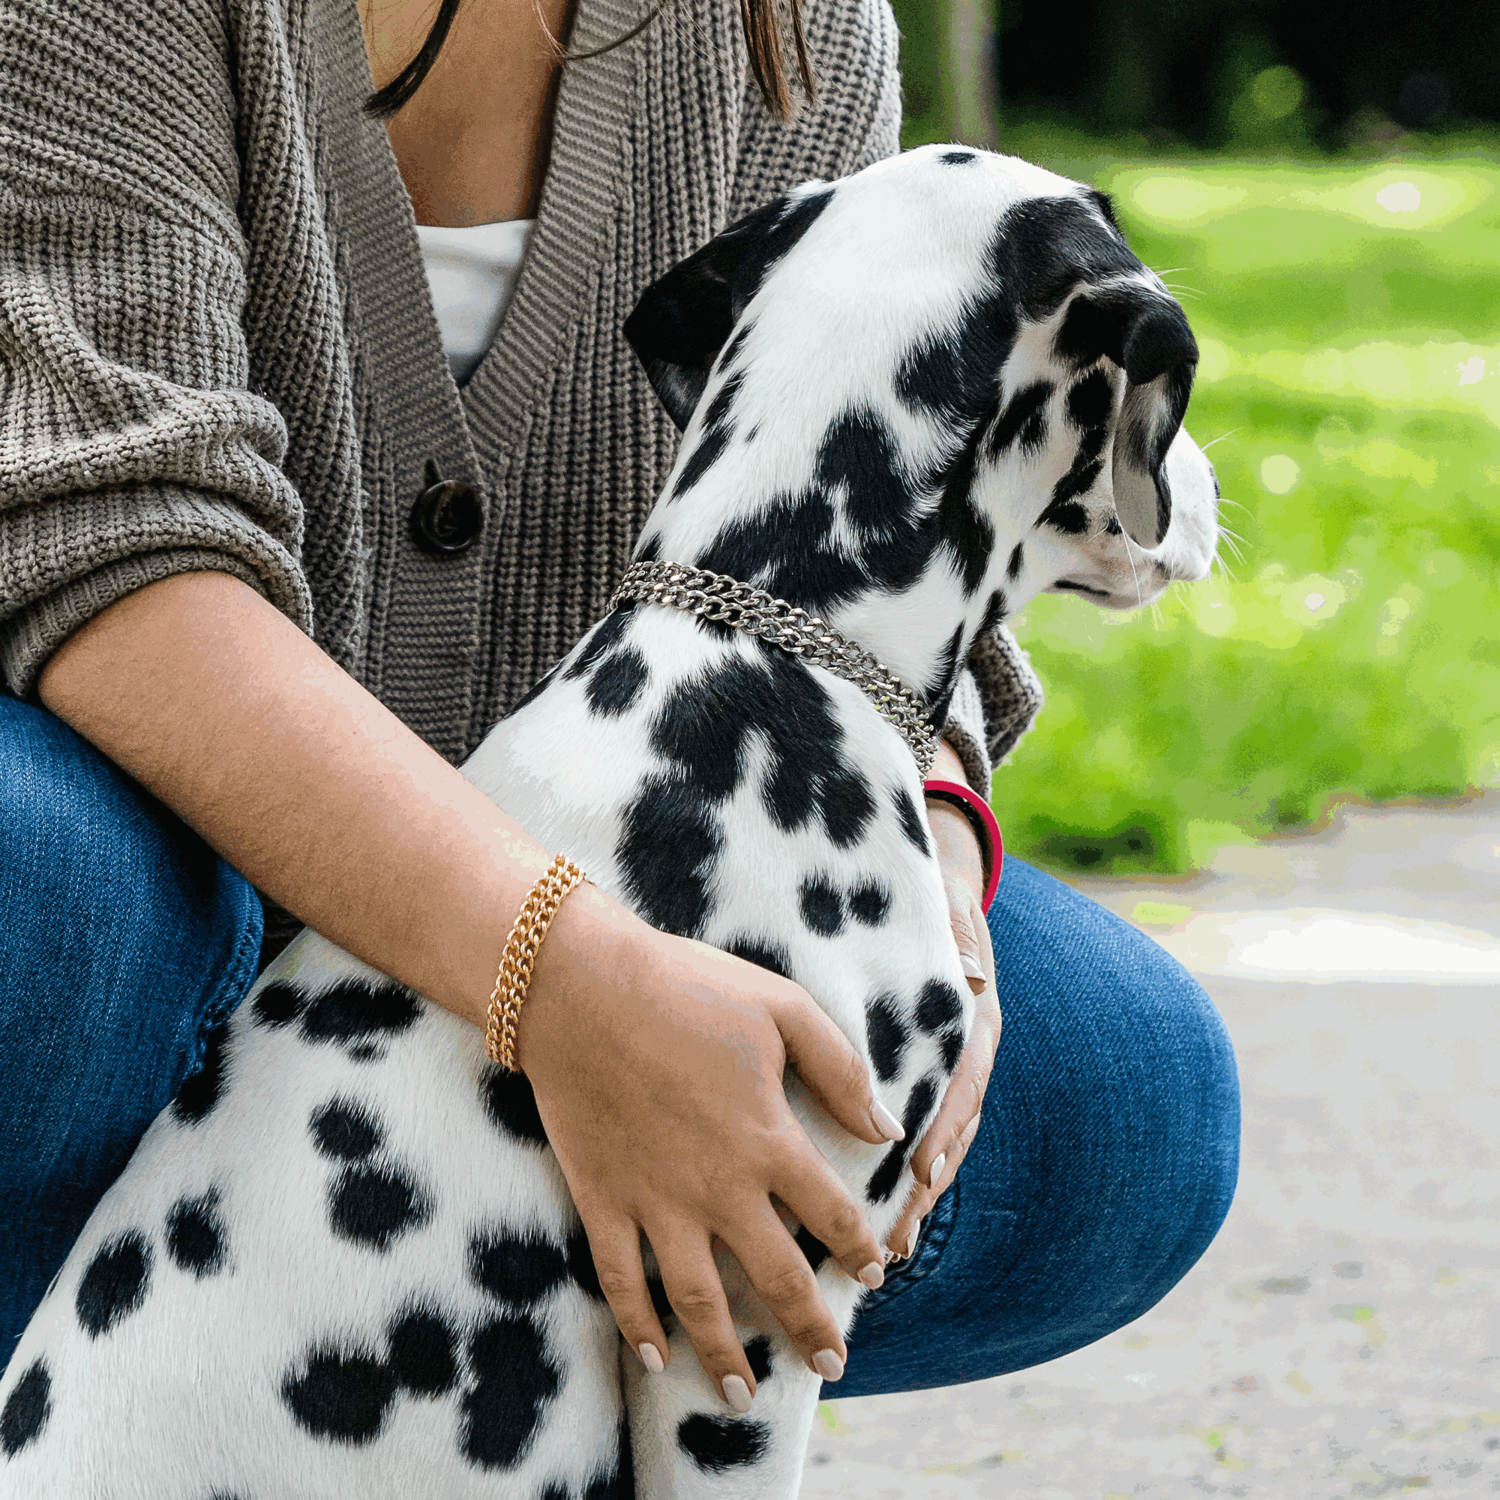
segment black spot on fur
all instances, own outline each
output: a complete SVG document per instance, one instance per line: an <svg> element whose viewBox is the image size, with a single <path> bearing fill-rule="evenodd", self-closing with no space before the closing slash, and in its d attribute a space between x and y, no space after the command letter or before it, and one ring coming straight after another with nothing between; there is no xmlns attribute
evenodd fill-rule
<svg viewBox="0 0 1500 1500"><path fill-rule="evenodd" d="M734 403L744 379L743 371L725 380L710 403L704 417L704 425L698 443L689 455L678 477L673 493L674 498L680 498L695 486L712 465L722 456L732 436L732 415Z"/></svg>
<svg viewBox="0 0 1500 1500"><path fill-rule="evenodd" d="M404 986L388 983L370 989L358 982L346 981L310 999L301 1021L303 1035L311 1042L332 1042L348 1047L407 1031L419 1018L421 1001Z"/></svg>
<svg viewBox="0 0 1500 1500"><path fill-rule="evenodd" d="M678 478L672 497L679 498L698 483L704 474L722 455L729 443L731 434L728 428L710 428L703 432L697 444L689 455Z"/></svg>
<svg viewBox="0 0 1500 1500"><path fill-rule="evenodd" d="M891 900L890 891L879 881L872 878L855 888L849 896L849 908L855 918L865 926L880 926L887 918Z"/></svg>
<svg viewBox="0 0 1500 1500"><path fill-rule="evenodd" d="M709 885L722 843L722 827L707 798L679 774L649 778L636 800L627 808L616 850L626 894L644 920L665 931L684 936L697 936L713 910Z"/></svg>
<svg viewBox="0 0 1500 1500"><path fill-rule="evenodd" d="M753 662L737 659L681 683L673 689L652 724L652 747L678 769L698 796L717 802L729 797L741 783L746 745L746 721L760 716L768 686L766 675Z"/></svg>
<svg viewBox="0 0 1500 1500"><path fill-rule="evenodd" d="M611 655L596 671L587 688L588 703L594 712L606 715L617 715L629 708L650 674L644 657L635 648L626 648Z"/></svg>
<svg viewBox="0 0 1500 1500"><path fill-rule="evenodd" d="M836 887L822 875L805 878L800 887L799 901L802 918L809 929L822 936L833 936L842 931L844 920L842 898Z"/></svg>
<svg viewBox="0 0 1500 1500"><path fill-rule="evenodd" d="M889 995L880 995L870 1002L866 1014L867 1037L871 1059L878 1079L882 1082L891 1082L899 1075L910 1036L908 1027L895 998Z"/></svg>
<svg viewBox="0 0 1500 1500"><path fill-rule="evenodd" d="M51 1385L50 1375L43 1360L38 1357L25 1371L10 1392L0 1413L0 1446L7 1457L13 1457L40 1435L51 1413L50 1389Z"/></svg>
<svg viewBox="0 0 1500 1500"><path fill-rule="evenodd" d="M1067 534L1077 535L1086 531L1089 523L1086 510L1078 501L1078 497L1088 492L1097 480L1102 468L1102 462L1098 459L1077 464L1055 484L1049 503L1035 524L1039 526L1048 525Z"/></svg>
<svg viewBox="0 0 1500 1500"><path fill-rule="evenodd" d="M962 1015L962 1002L957 990L950 984L938 978L927 982L919 998L915 1012L917 1024L930 1035L960 1019Z"/></svg>
<svg viewBox="0 0 1500 1500"><path fill-rule="evenodd" d="M971 163L977 160L976 152L958 149L941 153L938 159L941 163L949 165L962 165Z"/></svg>
<svg viewBox="0 0 1500 1500"><path fill-rule="evenodd" d="M834 768L823 768L819 798L824 824L830 838L837 847L849 848L860 840L875 811L875 803L864 781L851 771Z"/></svg>
<svg viewBox="0 0 1500 1500"><path fill-rule="evenodd" d="M468 1459L483 1469L510 1468L520 1461L531 1444L544 1409L561 1387L561 1373L552 1360L541 1330L529 1317L505 1314L482 1325L468 1340L469 1363L477 1379L462 1401L460 1449Z"/></svg>
<svg viewBox="0 0 1500 1500"><path fill-rule="evenodd" d="M925 1076L916 1083L908 1097L902 1123L905 1130L905 1139L894 1142L872 1175L866 1190L866 1197L872 1204L887 1201L894 1191L904 1169L910 1152L918 1142L918 1134L938 1097L937 1080Z"/></svg>
<svg viewBox="0 0 1500 1500"><path fill-rule="evenodd" d="M1123 534L1123 528L1117 516L1112 515L1108 519L1105 525L1106 534L1113 536L1117 536Z"/></svg>
<svg viewBox="0 0 1500 1500"><path fill-rule="evenodd" d="M838 764L842 735L827 692L806 666L769 645L752 661L737 656L674 687L652 725L652 747L668 762L669 770L647 782L627 812L617 850L636 909L658 928L696 936L712 911L711 882L723 836L715 808L742 784L754 737L770 752L760 796L776 825L792 832L820 813L831 838L842 844L857 842L874 812L866 788Z"/></svg>
<svg viewBox="0 0 1500 1500"><path fill-rule="evenodd" d="M564 1281L568 1273L568 1264L562 1245L544 1238L533 1231L518 1233L498 1226L477 1231L469 1238L468 1269L473 1280L491 1295L511 1303L531 1305L539 1301Z"/></svg>
<svg viewBox="0 0 1500 1500"><path fill-rule="evenodd" d="M927 477L909 477L901 461L898 445L877 413L862 409L843 412L831 422L821 442L812 484L800 493L775 496L759 512L727 524L695 561L702 567L758 583L779 596L819 613L877 586L893 592L912 583L945 537L939 517L917 515L919 487ZM835 500L843 499L843 515L856 544L853 553L837 536Z"/></svg>
<svg viewBox="0 0 1500 1500"><path fill-rule="evenodd" d="M956 1025L947 1029L936 1038L939 1044L940 1054L945 1072L951 1075L962 1053L966 1041L960 1026Z"/></svg>
<svg viewBox="0 0 1500 1500"><path fill-rule="evenodd" d="M742 351L755 325L753 320L748 319L741 322L721 353L717 365L720 372L727 372Z"/></svg>
<svg viewBox="0 0 1500 1500"><path fill-rule="evenodd" d="M586 1232L581 1225L571 1233L567 1241L566 1256L568 1274L588 1296L601 1303L605 1300Z"/></svg>
<svg viewBox="0 0 1500 1500"><path fill-rule="evenodd" d="M586 638L577 655L564 671L564 679L574 680L585 675L599 658L616 644L629 622L633 603L623 606L614 610L595 625Z"/></svg>
<svg viewBox="0 0 1500 1500"><path fill-rule="evenodd" d="M753 1375L758 1385L770 1378L772 1368L770 1339L764 1336L757 1336L744 1345L744 1350Z"/></svg>
<svg viewBox="0 0 1500 1500"><path fill-rule="evenodd" d="M1069 420L1076 429L1084 430L1108 424L1113 412L1113 390L1110 380L1103 370L1095 370L1074 385L1068 394L1066 404Z"/></svg>
<svg viewBox="0 0 1500 1500"><path fill-rule="evenodd" d="M219 1209L219 1193L211 1190L196 1198L180 1198L173 1205L166 1217L166 1242L169 1255L177 1266L201 1279L222 1270L226 1261L224 1224Z"/></svg>
<svg viewBox="0 0 1500 1500"><path fill-rule="evenodd" d="M151 1248L144 1236L136 1231L128 1231L112 1238L96 1251L82 1276L76 1296L76 1310L80 1324L93 1339L99 1337L141 1306L149 1288L152 1263Z"/></svg>
<svg viewBox="0 0 1500 1500"><path fill-rule="evenodd" d="M175 1117L184 1124L198 1124L209 1114L219 1099L225 1078L224 1046L228 1027L227 1021L217 1026L207 1035L202 1067L184 1082L172 1106Z"/></svg>
<svg viewBox="0 0 1500 1500"><path fill-rule="evenodd" d="M931 683L926 692L926 709L929 720L935 725L945 724L953 694L956 688L960 667L959 658L963 640L963 627L961 623L951 635L940 654Z"/></svg>
<svg viewBox="0 0 1500 1500"><path fill-rule="evenodd" d="M1046 407L1054 388L1049 381L1036 381L1022 388L1014 394L1000 413L989 433L985 450L990 461L997 461L1015 444L1025 456L1035 456L1046 443Z"/></svg>
<svg viewBox="0 0 1500 1500"><path fill-rule="evenodd" d="M397 1389L396 1374L388 1364L364 1354L319 1350L309 1355L300 1374L287 1374L281 1386L281 1397L297 1422L312 1435L356 1446L368 1443L377 1436Z"/></svg>
<svg viewBox="0 0 1500 1500"><path fill-rule="evenodd" d="M336 1159L355 1161L371 1155L383 1143L383 1130L373 1115L357 1102L346 1099L336 1099L321 1106L312 1113L309 1126L316 1147L323 1155Z"/></svg>
<svg viewBox="0 0 1500 1500"><path fill-rule="evenodd" d="M537 1108L533 1089L529 1080L523 1075L493 1065L482 1079L480 1086L481 1101L491 1122L513 1138L529 1144L547 1145L547 1137Z"/></svg>
<svg viewBox="0 0 1500 1500"><path fill-rule="evenodd" d="M724 945L725 951L786 978L792 978L790 955L785 947L770 940L745 937L734 939Z"/></svg>
<svg viewBox="0 0 1500 1500"><path fill-rule="evenodd" d="M976 638L987 634L1004 621L1009 612L1008 601L1003 590L997 588L992 592L976 634Z"/></svg>
<svg viewBox="0 0 1500 1500"><path fill-rule="evenodd" d="M408 1173L392 1165L345 1167L329 1189L330 1226L338 1236L378 1251L385 1251L397 1236L427 1224L432 1212L431 1202Z"/></svg>
<svg viewBox="0 0 1500 1500"><path fill-rule="evenodd" d="M931 852L925 823L905 787L896 789L892 799L903 833L916 849L925 856Z"/></svg>
<svg viewBox="0 0 1500 1500"><path fill-rule="evenodd" d="M1024 557L1023 544L1018 543L1012 552L1007 567L1007 576L1013 581L1018 579L1024 565Z"/></svg>
<svg viewBox="0 0 1500 1500"><path fill-rule="evenodd" d="M253 1019L257 1024L274 1029L282 1028L300 1016L307 1003L305 996L283 984L274 983L269 985L258 994L252 1006Z"/></svg>
<svg viewBox="0 0 1500 1500"><path fill-rule="evenodd" d="M397 1385L418 1396L437 1396L451 1389L457 1377L456 1339L453 1331L444 1318L431 1310L415 1309L405 1313L392 1324L388 1333L389 1363Z"/></svg>
<svg viewBox="0 0 1500 1500"><path fill-rule="evenodd" d="M826 1244L803 1225L794 1236L795 1242L804 1255L810 1268L815 1272L826 1262L831 1253Z"/></svg>
<svg viewBox="0 0 1500 1500"><path fill-rule="evenodd" d="M678 1426L678 1444L705 1473L724 1473L734 1468L754 1464L763 1457L768 1446L769 1432L764 1424L744 1418L727 1418L696 1414L684 1419Z"/></svg>

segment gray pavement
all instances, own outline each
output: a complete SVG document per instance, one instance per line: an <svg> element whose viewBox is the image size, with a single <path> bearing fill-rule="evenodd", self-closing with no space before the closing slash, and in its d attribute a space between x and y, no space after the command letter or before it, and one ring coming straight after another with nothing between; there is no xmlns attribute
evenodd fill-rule
<svg viewBox="0 0 1500 1500"><path fill-rule="evenodd" d="M1205 874L1180 882L1078 881L1079 887L1150 932L1197 973L1222 1011L1236 1046L1245 1101L1242 1170L1237 1198L1220 1236L1182 1283L1147 1315L1096 1345L1030 1371L940 1391L826 1402L808 1454L803 1500L965 1500L1014 1495L1051 1500L1174 1500L1212 1492L1263 1500L1330 1500L1422 1491L1445 1500L1500 1494L1500 797L1450 809L1344 810L1322 834L1220 851Z"/></svg>

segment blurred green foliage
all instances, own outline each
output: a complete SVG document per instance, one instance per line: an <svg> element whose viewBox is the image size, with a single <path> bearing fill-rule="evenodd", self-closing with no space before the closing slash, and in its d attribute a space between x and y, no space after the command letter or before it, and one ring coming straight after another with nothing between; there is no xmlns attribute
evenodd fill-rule
<svg viewBox="0 0 1500 1500"><path fill-rule="evenodd" d="M1500 778L1500 255L1500 173L1494 150L1471 139L1402 159L1261 161L1178 152L1170 159L1111 155L1082 135L1008 130L1003 148L1110 191L1133 249L1180 295L1203 351L1187 427L1214 458L1225 500L1220 520L1241 539L1220 549L1226 569L1199 585L1179 585L1151 610L1112 616L1075 597L1043 595L1013 622L1049 690L1047 708L1011 763L997 774L993 796L1013 852L1057 867L1096 872L1188 870L1218 845L1313 822L1336 799L1453 798Z"/></svg>

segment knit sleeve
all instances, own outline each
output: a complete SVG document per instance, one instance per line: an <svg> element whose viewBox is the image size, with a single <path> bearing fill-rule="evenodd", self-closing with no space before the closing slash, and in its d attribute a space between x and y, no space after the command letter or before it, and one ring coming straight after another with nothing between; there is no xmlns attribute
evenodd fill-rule
<svg viewBox="0 0 1500 1500"><path fill-rule="evenodd" d="M0 672L13 693L28 695L49 655L74 631L125 593L177 572L226 571L254 586L305 629L311 624L311 600L299 562L301 502L281 471L287 431L275 406L249 389L249 363L241 316L245 300L245 247L235 211L240 189L229 20L217 0L119 0L81 7L75 0L9 0L0 14L0 385Z"/></svg>

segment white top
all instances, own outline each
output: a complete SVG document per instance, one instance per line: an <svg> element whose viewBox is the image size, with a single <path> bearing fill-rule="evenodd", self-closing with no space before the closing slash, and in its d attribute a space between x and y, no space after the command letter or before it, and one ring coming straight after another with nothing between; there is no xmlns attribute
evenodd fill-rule
<svg viewBox="0 0 1500 1500"><path fill-rule="evenodd" d="M455 380L461 385L476 368L491 345L515 285L534 225L535 220L519 220L465 227L416 226L443 346Z"/></svg>

